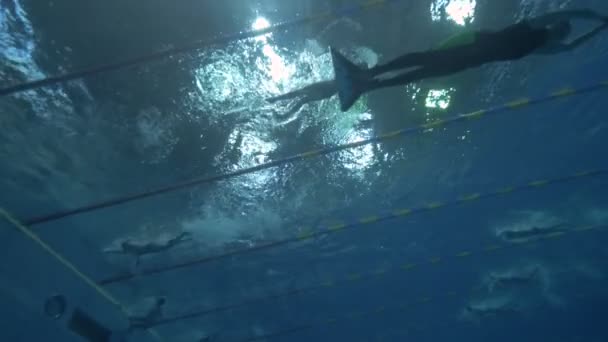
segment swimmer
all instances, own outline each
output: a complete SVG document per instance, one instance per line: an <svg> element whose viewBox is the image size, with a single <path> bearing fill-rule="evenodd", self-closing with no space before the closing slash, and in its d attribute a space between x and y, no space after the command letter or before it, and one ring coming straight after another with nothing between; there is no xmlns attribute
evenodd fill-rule
<svg viewBox="0 0 608 342"><path fill-rule="evenodd" d="M508 230L500 232L498 236L506 240L513 242L522 242L529 241L542 238L542 237L554 234L564 233L568 231L567 225L563 224L558 224L553 226L543 227L532 227L528 229L518 230Z"/></svg>
<svg viewBox="0 0 608 342"><path fill-rule="evenodd" d="M406 54L387 63L365 70L358 67L334 49L331 50L342 112L347 111L362 94L377 89L407 84L424 79L447 76L467 69L481 66L488 63L517 60L532 54L555 54L572 50L584 43L608 27L608 18L591 10L571 10L555 12L517 22L498 31L474 31L458 34L447 40L434 49L426 51ZM601 25L575 39L567 41L572 32L571 23L572 19L586 19L600 21ZM389 78L385 73L402 72ZM406 73L404 69L410 69Z"/></svg>
<svg viewBox="0 0 608 342"><path fill-rule="evenodd" d="M289 117L297 112L306 104L330 98L338 93L338 91L334 80L325 80L327 81L318 82L288 93L266 99L270 103L274 103L278 101L296 99L297 97L297 102L285 113L281 116Z"/></svg>
<svg viewBox="0 0 608 342"><path fill-rule="evenodd" d="M505 288L522 287L527 286L534 282L538 280L540 275L540 266L536 266L530 271L524 271L501 273L490 273L488 277L488 288L491 293L496 287Z"/></svg>
<svg viewBox="0 0 608 342"><path fill-rule="evenodd" d="M206 335L200 338L197 342L211 342L216 341L219 335L218 333L214 333L216 334Z"/></svg>
<svg viewBox="0 0 608 342"><path fill-rule="evenodd" d="M471 315L483 318L484 317L493 317L501 315L508 314L518 313L519 311L513 308L506 307L484 307L468 305L464 308L466 312Z"/></svg>
<svg viewBox="0 0 608 342"><path fill-rule="evenodd" d="M265 99L267 102L272 103L285 100L296 100L287 112L280 116L289 117L298 112L306 104L332 98L332 97L338 93L337 85L335 79L331 79L314 83L288 93ZM359 51L358 54L365 64L369 66L377 64L377 56L370 48L359 47ZM368 53L362 53L360 49L364 49Z"/></svg>
<svg viewBox="0 0 608 342"><path fill-rule="evenodd" d="M500 303L484 303L475 305L469 304L465 306L464 313L471 318L478 320L483 318L500 316L510 314L519 314L521 311L515 308L507 302L501 300Z"/></svg>
<svg viewBox="0 0 608 342"><path fill-rule="evenodd" d="M182 232L182 233L164 243L153 242L142 244L140 244L127 240L121 243L121 251L123 254L127 254L135 256L135 265L138 265L140 257L144 255L153 254L164 252L172 248L180 243L191 239L191 234L188 232Z"/></svg>

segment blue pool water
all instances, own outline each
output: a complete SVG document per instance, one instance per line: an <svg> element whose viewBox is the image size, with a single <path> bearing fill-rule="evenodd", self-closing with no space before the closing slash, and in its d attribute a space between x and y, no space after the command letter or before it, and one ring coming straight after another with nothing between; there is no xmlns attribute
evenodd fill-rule
<svg viewBox="0 0 608 342"><path fill-rule="evenodd" d="M343 114L336 98L309 104L287 116L290 102L267 103L266 99L334 76L328 47L332 45L360 64L372 66L407 52L427 49L462 29L497 29L527 17L562 9L589 8L608 15L608 3L597 0L503 0L499 2L466 0L355 2L335 0L280 1L202 0L123 2L3 0L0 5L0 88L120 62L205 41L187 52L0 97L0 193L2 248L0 268L0 336L3 341L84 341L74 327L75 312L82 312L102 326L129 341L436 341L440 340L606 342L608 337L602 324L608 314L607 268L608 175L607 146L608 32L602 33L574 51L552 56L531 56L518 61L492 64L443 78L372 92ZM147 321L148 328L126 332L131 318L151 312L158 297L167 298L158 315ZM67 311L56 320L45 313L44 304L53 294L66 298ZM237 33L283 25L269 33L245 39L222 39ZM329 153L327 149L379 137L378 141ZM593 27L593 22L575 21L575 35ZM161 247L184 232L186 239L165 250ZM472 120L455 120L459 114L485 112ZM201 181L173 191L172 187L193 180Z"/></svg>

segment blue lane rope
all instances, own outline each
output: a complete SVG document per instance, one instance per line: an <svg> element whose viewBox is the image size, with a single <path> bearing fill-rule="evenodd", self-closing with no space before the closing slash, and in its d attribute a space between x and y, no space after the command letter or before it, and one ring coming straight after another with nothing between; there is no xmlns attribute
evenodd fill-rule
<svg viewBox="0 0 608 342"><path fill-rule="evenodd" d="M352 15L377 6L383 5L401 0L369 0L361 4L355 5L350 5L335 11L330 11L317 14L275 25L265 29L243 31L213 39L203 40L187 45L175 48L168 49L157 52L114 63L102 65L78 71L28 82L0 89L0 97L61 83L83 78L98 74L136 66L153 62L175 55L195 51L217 45L229 43L235 41L256 37L274 32L329 19L333 17L347 15Z"/></svg>
<svg viewBox="0 0 608 342"><path fill-rule="evenodd" d="M426 203L412 208L400 208L350 221L342 220L331 220L336 223L315 229L311 228L302 229L300 233L296 236L248 248L234 250L221 254L203 257L168 265L139 270L137 274L133 273L118 274L99 281L98 285L107 285L127 281L136 277L143 277L195 266L235 256L274 248L308 240L318 237L381 222L440 209L450 206L508 195L513 193L535 189L557 184L571 182L576 180L593 178L608 175L608 168L582 172L558 178L532 181L519 186L511 187L503 187L491 192L467 194L448 201Z"/></svg>
<svg viewBox="0 0 608 342"><path fill-rule="evenodd" d="M480 293L487 294L484 292L480 292L480 287L476 286L471 289L455 291L443 291L439 294L424 296L418 296L415 299L403 300L399 298L393 298L393 300L385 305L381 303L377 306L366 310L356 311L352 311L346 314L335 315L331 317L323 319L318 318L286 328L261 335L251 336L237 341L241 342L268 341L276 338L299 333L308 330L323 328L330 328L339 323L351 322L354 320L367 320L371 317L378 316L385 316L399 314L404 311L411 311L425 305L440 303L445 300L455 299L459 299L463 302L469 301L475 294ZM607 225L598 225L596 226L584 226L576 228L578 232L599 231L606 231ZM549 236L541 240L554 240L562 237L565 235L555 235ZM369 275L369 277L381 277L386 273L377 271ZM484 249L481 253L492 253L497 249ZM529 244L519 244L506 247L515 247L526 246ZM573 272L573 270L560 272L560 275ZM407 272L409 269L403 268L401 269Z"/></svg>
<svg viewBox="0 0 608 342"><path fill-rule="evenodd" d="M529 106L554 101L561 98L584 94L606 89L608 85L608 80L592 85L579 88L566 88L555 91L545 96L534 98L525 98L513 101L499 106L464 114L456 114L442 120L398 130L364 140L347 144L327 147L311 151L228 173L204 178L197 178L144 192L123 196L73 209L69 209L45 215L24 220L25 224L29 226L37 225L84 213L95 211L151 197L184 189L231 179L240 176L279 166L346 150L374 143L386 141L400 137L424 132L428 129L467 121L490 115L494 115L520 109Z"/></svg>
<svg viewBox="0 0 608 342"><path fill-rule="evenodd" d="M562 232L549 234L539 239L524 243L502 244L501 245L489 244L477 250L463 249L459 252L439 257L424 259L419 262L413 263L409 262L397 267L373 269L369 271L355 273L342 277L331 277L330 280L323 280L311 285L280 293L252 298L236 303L204 309L195 310L158 320L149 326L156 327L171 324L181 321L212 315L247 307L262 302L288 298L309 293L313 293L317 291L349 286L355 283L371 279L376 279L384 277L388 274L400 272L408 272L426 266L431 266L435 267L439 264L454 260L463 260L478 256L485 257L486 255L517 248L523 248L533 243L554 241L560 239L582 233L605 231L608 226L604 224L597 225L577 226L566 232ZM306 325L312 327L313 323ZM415 303L421 302L416 300Z"/></svg>

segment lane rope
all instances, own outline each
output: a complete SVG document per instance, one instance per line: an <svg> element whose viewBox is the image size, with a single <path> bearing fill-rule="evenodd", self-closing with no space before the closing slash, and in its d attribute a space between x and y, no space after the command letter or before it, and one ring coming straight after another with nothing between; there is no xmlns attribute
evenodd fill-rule
<svg viewBox="0 0 608 342"><path fill-rule="evenodd" d="M26 91L83 78L103 73L150 63L175 55L195 51L213 46L256 37L278 31L291 29L295 27L333 18L341 16L351 16L369 9L401 0L370 0L361 4L349 5L344 6L334 11L328 11L275 25L268 28L257 30L248 30L226 35L211 39L203 40L179 47L167 49L157 52L113 63L101 65L61 75L49 77L19 84L0 89L0 97Z"/></svg>
<svg viewBox="0 0 608 342"><path fill-rule="evenodd" d="M400 137L421 133L429 129L481 118L485 116L498 114L521 109L528 106L554 101L562 98L594 92L608 88L608 80L592 85L579 88L565 88L553 92L548 95L535 98L526 98L515 100L499 106L476 111L464 114L457 114L442 120L398 130L363 140L343 145L333 146L312 150L292 156L228 173L204 178L197 178L147 191L115 198L72 209L68 209L45 215L24 220L22 221L28 226L33 226L77 215L115 206L180 190L231 179L240 176L283 165L330 154L374 143L386 141Z"/></svg>
<svg viewBox="0 0 608 342"><path fill-rule="evenodd" d="M9 223L57 261L84 283L100 296L109 302L118 309L123 314L128 317L128 311L124 305L110 294L110 293L97 284L90 278L77 268L74 264L69 261L40 238L40 237L19 221L7 211L3 208L0 208L0 217L4 218ZM166 342L154 329L148 331L158 342Z"/></svg>
<svg viewBox="0 0 608 342"><path fill-rule="evenodd" d="M571 182L576 180L596 178L602 176L608 175L608 169L579 172L571 175L556 178L535 180L518 186L506 186L490 192L466 194L447 201L439 201L421 204L412 208L398 208L385 212L359 218L355 220L331 220L332 224L318 228L306 227L297 227L300 233L296 236L252 247L230 251L221 254L184 261L173 264L140 270L136 273L129 273L119 274L100 280L99 285L108 285L128 281L134 278L154 275L191 267L236 256L270 249L294 243L310 240L322 236L403 217L419 214L465 203L473 202L530 190L547 187L552 185Z"/></svg>
<svg viewBox="0 0 608 342"><path fill-rule="evenodd" d="M608 226L604 224L584 225L573 227L568 231L552 233L542 237L524 242L507 244L488 244L478 250L464 249L450 255L433 257L416 262L407 262L398 267L372 269L372 271L353 273L325 280L313 285L276 294L253 298L237 303L199 310L194 310L190 312L159 320L150 325L154 327L166 325L189 319L193 319L247 307L257 303L292 297L317 291L349 286L355 283L371 279L379 279L391 273L407 272L427 266L434 267L450 261L467 260L474 257L482 257L502 251L521 248L534 244L553 241L580 233L595 232L604 232ZM414 303L423 303L431 301L430 297L424 296L414 300ZM287 329L288 331L299 329L299 327ZM304 326L311 327L315 325L311 323ZM274 336L274 332L269 336Z"/></svg>

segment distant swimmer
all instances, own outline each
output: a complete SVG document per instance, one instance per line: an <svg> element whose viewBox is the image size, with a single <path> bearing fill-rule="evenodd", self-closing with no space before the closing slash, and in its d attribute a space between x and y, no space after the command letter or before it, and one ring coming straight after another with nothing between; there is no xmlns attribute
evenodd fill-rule
<svg viewBox="0 0 608 342"><path fill-rule="evenodd" d="M507 314L514 314L519 313L519 310L513 308L506 305L500 306L478 306L469 304L465 308L465 312L470 315L476 317L481 318L490 317L494 317Z"/></svg>
<svg viewBox="0 0 608 342"><path fill-rule="evenodd" d="M568 226L564 224L556 224L556 225L545 227L532 227L528 229L514 230L509 230L503 231L498 233L498 236L506 240L513 242L525 242L542 238L553 234L557 234L564 233L568 231Z"/></svg>
<svg viewBox="0 0 608 342"><path fill-rule="evenodd" d="M217 334L206 335L197 340L197 342L212 342L217 340L219 335L219 334L215 333Z"/></svg>
<svg viewBox="0 0 608 342"><path fill-rule="evenodd" d="M540 266L536 266L529 270L524 270L514 271L502 273L490 273L488 277L488 283L487 285L490 292L491 292L496 288L504 288L525 287L530 285L536 282L540 279Z"/></svg>
<svg viewBox="0 0 608 342"><path fill-rule="evenodd" d="M338 91L334 80L326 80L309 85L302 88L279 96L268 98L267 102L274 103L278 101L297 99L297 100L283 116L291 116L297 112L306 104L331 98L332 96L336 95Z"/></svg>
<svg viewBox="0 0 608 342"><path fill-rule="evenodd" d="M471 68L494 62L517 60L532 54L555 54L572 50L590 39L608 27L608 18L591 10L572 10L555 12L533 18L523 20L497 31L480 30L457 34L431 50L406 54L387 63L365 70L359 68L336 50L332 49L332 55L342 112L348 110L362 94L377 89L407 84L424 79L447 76ZM574 19L587 19L600 21L601 25L585 34L568 42L572 30L570 21ZM395 76L387 77L387 73L401 72Z"/></svg>
<svg viewBox="0 0 608 342"><path fill-rule="evenodd" d="M188 232L183 232L175 237L163 243L154 242L144 243L137 243L127 240L121 243L121 253L135 256L136 258L135 264L138 265L140 257L144 255L153 254L164 252L183 242L191 239L191 234Z"/></svg>
<svg viewBox="0 0 608 342"><path fill-rule="evenodd" d="M521 308L514 302L514 298L501 296L502 297L495 297L487 298L482 301L477 301L473 303L468 303L463 310L464 318L479 323L482 319L502 316L517 315L522 313Z"/></svg>

